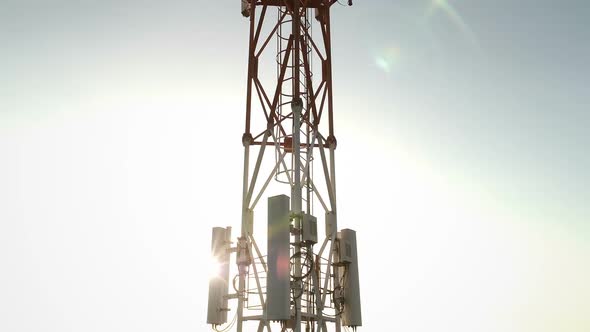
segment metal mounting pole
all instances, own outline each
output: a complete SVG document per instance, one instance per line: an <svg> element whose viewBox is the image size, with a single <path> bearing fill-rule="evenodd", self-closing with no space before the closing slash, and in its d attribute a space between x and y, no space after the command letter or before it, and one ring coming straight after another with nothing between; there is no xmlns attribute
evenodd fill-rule
<svg viewBox="0 0 590 332"><path fill-rule="evenodd" d="M292 62L293 78L292 86L293 90L293 99L292 103L293 119L293 131L292 136L293 144L293 151L292 155L293 159L294 185L292 189L292 212L295 217L295 253L296 257L295 264L295 276L297 279L293 286L301 295L295 299L295 332L301 332L301 298L303 295L303 283L301 279L301 234L302 202L301 173L301 163L300 154L301 146L300 141L301 113L303 105L301 97L300 86L301 81L300 76L300 51L301 47L300 42L301 30L300 25L301 21L299 0L294 0L292 10L292 36L294 40L293 58Z"/></svg>

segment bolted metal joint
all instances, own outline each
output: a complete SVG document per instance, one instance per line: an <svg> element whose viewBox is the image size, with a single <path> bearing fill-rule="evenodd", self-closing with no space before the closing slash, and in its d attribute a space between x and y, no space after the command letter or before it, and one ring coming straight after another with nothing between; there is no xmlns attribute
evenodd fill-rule
<svg viewBox="0 0 590 332"><path fill-rule="evenodd" d="M302 99L297 97L292 100L291 107L294 112L296 112L300 113L303 107L303 104Z"/></svg>
<svg viewBox="0 0 590 332"><path fill-rule="evenodd" d="M251 13L251 5L249 0L241 0L241 14L245 17L249 17Z"/></svg>
<svg viewBox="0 0 590 332"><path fill-rule="evenodd" d="M244 133L242 137L242 143L244 147L248 145L251 145L254 141L253 136L249 133Z"/></svg>
<svg viewBox="0 0 590 332"><path fill-rule="evenodd" d="M335 137L336 136L330 135L327 139L327 143L328 147L332 149L336 149L337 145L337 141Z"/></svg>

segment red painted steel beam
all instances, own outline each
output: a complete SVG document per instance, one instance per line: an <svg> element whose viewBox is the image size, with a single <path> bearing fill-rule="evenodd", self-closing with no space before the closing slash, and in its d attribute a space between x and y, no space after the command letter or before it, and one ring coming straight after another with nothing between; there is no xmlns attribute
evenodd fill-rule
<svg viewBox="0 0 590 332"><path fill-rule="evenodd" d="M276 144L273 142L267 142L265 143L261 141L255 141L250 144L259 146L264 145L269 146L273 146ZM328 144L321 144L315 143L314 145L313 143L313 147L316 148L322 147L325 148L329 148ZM312 146L311 144L305 144L303 143L299 145L303 148L312 147ZM286 146L285 143L281 143L283 142L279 143L279 146L284 147Z"/></svg>
<svg viewBox="0 0 590 332"><path fill-rule="evenodd" d="M300 7L313 8L320 8L333 5L338 1L334 0L308 0L300 1ZM260 5L277 6L286 6L293 9L294 0L256 0L256 4Z"/></svg>

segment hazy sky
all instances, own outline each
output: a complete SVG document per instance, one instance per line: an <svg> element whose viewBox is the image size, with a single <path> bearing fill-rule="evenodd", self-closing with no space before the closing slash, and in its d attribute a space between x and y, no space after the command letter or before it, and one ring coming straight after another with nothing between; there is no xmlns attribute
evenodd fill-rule
<svg viewBox="0 0 590 332"><path fill-rule="evenodd" d="M588 152L590 117L590 1L428 0L356 1L352 8L335 5L332 16L337 152L339 227L357 229L364 331L399 331L582 332L590 330L590 156ZM239 1L1 0L0 9L0 327L4 331L205 331L207 277L202 268L209 255L211 226L239 226L248 23L239 13Z"/></svg>

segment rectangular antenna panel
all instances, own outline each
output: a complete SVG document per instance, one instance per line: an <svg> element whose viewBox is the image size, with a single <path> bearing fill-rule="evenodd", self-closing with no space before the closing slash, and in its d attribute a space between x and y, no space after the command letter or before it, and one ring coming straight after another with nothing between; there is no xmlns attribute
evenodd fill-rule
<svg viewBox="0 0 590 332"><path fill-rule="evenodd" d="M343 282L342 286L344 291L344 309L342 313L342 324L345 326L349 326L354 327L362 325L361 306L359 282L359 273L356 240L356 231L348 229L344 229L339 232L341 257L349 258L350 262L339 268L339 273ZM344 255L341 254L344 249Z"/></svg>
<svg viewBox="0 0 590 332"><path fill-rule="evenodd" d="M286 320L290 319L290 199L285 194L268 198L268 262L266 313L266 318L270 320Z"/></svg>
<svg viewBox="0 0 590 332"><path fill-rule="evenodd" d="M207 316L207 324L219 325L227 323L228 296L229 267L231 236L231 227L226 228L218 227L214 227L212 233L212 237L211 254L215 264L215 275L210 276L209 283L208 311Z"/></svg>

